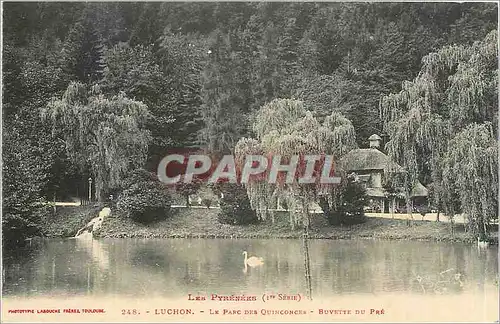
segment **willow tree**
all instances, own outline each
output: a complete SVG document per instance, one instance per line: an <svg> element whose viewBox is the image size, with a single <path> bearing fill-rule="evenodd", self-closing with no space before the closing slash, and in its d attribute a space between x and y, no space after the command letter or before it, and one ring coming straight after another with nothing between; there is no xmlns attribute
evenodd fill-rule
<svg viewBox="0 0 500 324"><path fill-rule="evenodd" d="M445 154L442 162L443 168L443 185L445 189L457 191L462 211L468 215L470 227L477 233L484 236L487 231L487 225L491 219L497 217L498 207L498 145L493 133L492 125L488 123L478 124L473 123L457 134L450 142L449 148Z"/></svg>
<svg viewBox="0 0 500 324"><path fill-rule="evenodd" d="M320 155L324 154L332 155L335 161L350 150L355 147L355 133L352 124L339 113L335 112L325 118L322 124L306 109L301 101L288 99L275 99L261 108L258 112L253 125L253 129L256 135L256 139L243 138L237 144L235 150L237 163L241 165L247 155L263 154L269 157L280 156L282 161L290 161L293 156ZM266 180L260 181L252 181L248 183L247 190L252 206L257 212L261 219L267 219L269 207L275 206L277 197L285 201L289 210L290 224L293 229L302 222L304 226L309 226L309 204L316 199L319 192L325 192L322 184L318 181L308 184L299 182L295 174L292 182L279 181L273 184ZM299 160L299 171L301 164Z"/></svg>
<svg viewBox="0 0 500 324"><path fill-rule="evenodd" d="M464 170L456 163L466 163L468 171L477 170L476 157L490 156L492 148L490 145L497 135L497 82L498 78L497 59L497 31L492 31L484 39L469 46L459 45L447 46L424 57L420 74L412 81L403 83L401 92L383 97L380 102L380 110L385 129L390 137L387 147L389 156L406 169L403 180L408 209L411 213L410 195L411 189L416 183L424 164L430 171L430 175L435 189L434 202L435 206L444 206L446 213L450 216L457 212L453 197L458 195L464 210L475 224L474 218L481 217L475 210L468 207L477 204L477 191L491 190L491 180L498 186L498 177L492 177L486 172L481 171L473 172L477 177L453 175L450 170ZM491 195L482 197L484 205L495 206L497 202ZM482 160L492 169L497 169L497 160L492 158ZM475 153L475 157L463 155L465 148ZM485 231L476 226L475 230ZM455 159L462 155L463 160ZM467 138L466 134L475 137Z"/></svg>
<svg viewBox="0 0 500 324"><path fill-rule="evenodd" d="M109 189L120 185L122 178L128 171L142 166L145 160L150 135L144 126L150 115L146 105L140 102L127 98L122 94L107 99L97 86L90 87L78 82L72 82L61 98L53 99L42 111L42 118L51 123L53 131L53 135L64 141L68 154L73 162L83 170L90 170L95 180L95 198L101 202Z"/></svg>

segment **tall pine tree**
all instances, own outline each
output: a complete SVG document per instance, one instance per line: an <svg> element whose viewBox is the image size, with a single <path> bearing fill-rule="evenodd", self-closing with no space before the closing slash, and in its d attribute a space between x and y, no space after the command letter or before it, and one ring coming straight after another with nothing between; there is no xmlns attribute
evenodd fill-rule
<svg viewBox="0 0 500 324"><path fill-rule="evenodd" d="M98 32L94 29L93 25L85 14L84 17L74 24L65 40L62 52L62 66L64 70L69 76L70 80L77 80L84 83L93 83L99 81L102 77L105 64L104 61L104 49L99 36Z"/></svg>
<svg viewBox="0 0 500 324"><path fill-rule="evenodd" d="M230 36L217 29L213 35L210 45L209 56L207 64L203 72L203 84L202 97L203 103L201 107L202 117L205 123L200 135L203 143L210 152L215 152L222 153L231 151L240 137L244 136L247 126L247 120L245 112L248 108L246 105L246 99L243 94L245 91L238 86L242 84L238 70L238 61L237 56L232 50L231 45L232 41Z"/></svg>

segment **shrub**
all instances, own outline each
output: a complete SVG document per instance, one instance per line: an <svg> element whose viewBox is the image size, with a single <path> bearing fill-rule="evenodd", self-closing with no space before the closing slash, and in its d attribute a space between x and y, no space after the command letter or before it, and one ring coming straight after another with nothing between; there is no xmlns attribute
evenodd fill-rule
<svg viewBox="0 0 500 324"><path fill-rule="evenodd" d="M254 210L252 210L248 196L245 188L237 184L224 183L217 186L217 190L223 194L220 204L220 211L218 215L218 221L223 224L240 225L245 225L259 222L257 216Z"/></svg>
<svg viewBox="0 0 500 324"><path fill-rule="evenodd" d="M199 192L198 192L200 200L200 205L205 205L208 209L210 206L218 201L219 197L215 192L213 188L213 186L207 185L202 185L200 188Z"/></svg>
<svg viewBox="0 0 500 324"><path fill-rule="evenodd" d="M148 224L157 221L164 220L170 216L171 199L164 185L157 179L155 175L144 170L140 170L134 172L128 180L130 187L124 190L121 194L116 206L128 217L139 223Z"/></svg>
<svg viewBox="0 0 500 324"><path fill-rule="evenodd" d="M131 187L132 185L137 184L143 182L159 182L157 175L144 169L136 169L130 172L130 173L124 180L121 187L123 189L127 189Z"/></svg>
<svg viewBox="0 0 500 324"><path fill-rule="evenodd" d="M418 210L422 217L422 221L428 212L429 214L429 209L426 207L420 207Z"/></svg>
<svg viewBox="0 0 500 324"><path fill-rule="evenodd" d="M4 254L8 250L16 249L17 247L25 244L25 239L44 235L40 221L40 220L48 217L52 212L52 208L47 205L40 205L30 204L25 207L27 212L19 213L3 213L2 226L3 233L2 237L3 249ZM29 210L30 214L27 213Z"/></svg>
<svg viewBox="0 0 500 324"><path fill-rule="evenodd" d="M364 213L364 208L366 201L366 192L363 186L359 182L355 182L352 178L348 178L346 185L343 192L343 203L340 208L341 218L341 223L344 224L349 225L362 223L366 221L366 217Z"/></svg>
<svg viewBox="0 0 500 324"><path fill-rule="evenodd" d="M196 194L200 189L202 183L200 179L194 178L190 183L178 182L175 186L175 190L182 196L183 196L186 202L186 206L190 207L189 196Z"/></svg>
<svg viewBox="0 0 500 324"><path fill-rule="evenodd" d="M325 203L321 204L328 222L332 225L338 225L342 224L346 225L350 225L362 223L366 221L366 217L364 213L364 207L367 200L365 188L360 183L355 181L354 177L349 176L343 180L343 184L337 196L338 202L336 207L330 207Z"/></svg>
<svg viewBox="0 0 500 324"><path fill-rule="evenodd" d="M212 200L209 198L203 198L201 202L202 202L202 205L207 206L205 207L210 208L211 204L212 204Z"/></svg>

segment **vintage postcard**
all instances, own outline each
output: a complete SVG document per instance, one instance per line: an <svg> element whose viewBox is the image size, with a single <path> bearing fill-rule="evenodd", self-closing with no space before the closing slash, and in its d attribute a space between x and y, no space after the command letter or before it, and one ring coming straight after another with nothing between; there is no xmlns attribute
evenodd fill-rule
<svg viewBox="0 0 500 324"><path fill-rule="evenodd" d="M2 2L2 322L168 323L211 322L499 322L498 187L498 2L13 2Z"/></svg>

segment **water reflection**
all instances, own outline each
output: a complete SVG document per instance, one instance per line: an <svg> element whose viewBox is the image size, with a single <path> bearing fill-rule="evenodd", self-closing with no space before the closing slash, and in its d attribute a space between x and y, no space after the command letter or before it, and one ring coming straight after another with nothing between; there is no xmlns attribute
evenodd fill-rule
<svg viewBox="0 0 500 324"><path fill-rule="evenodd" d="M85 241L70 239L66 240L47 240L41 245L29 248L22 253L4 260L5 272L4 294L20 296L37 295L109 295L186 297L188 293L248 294L269 291L305 294L304 265L301 242L297 240L219 240L213 239L129 240L123 239ZM414 294L481 293L487 288L493 288L498 274L498 249L493 247L479 252L474 246L416 242L397 242L360 240L346 241L312 240L309 247L313 296L329 297L341 294L380 294L386 292L409 292ZM248 267L246 273L242 253L245 250L266 260L263 265L255 268Z"/></svg>
<svg viewBox="0 0 500 324"><path fill-rule="evenodd" d="M97 266L101 270L107 270L109 267L109 254L106 249L108 245L101 241L92 239L91 232L89 237L81 238L74 238L78 250L86 251L88 255Z"/></svg>

